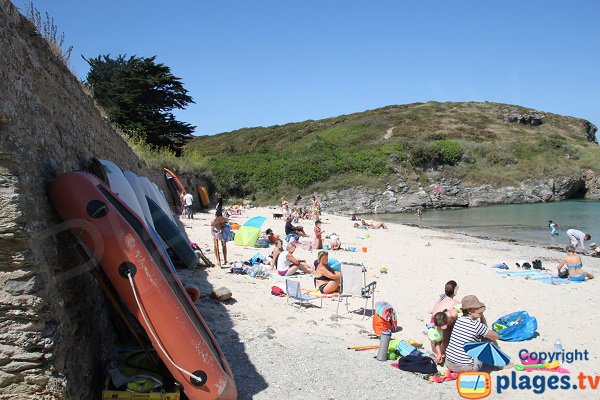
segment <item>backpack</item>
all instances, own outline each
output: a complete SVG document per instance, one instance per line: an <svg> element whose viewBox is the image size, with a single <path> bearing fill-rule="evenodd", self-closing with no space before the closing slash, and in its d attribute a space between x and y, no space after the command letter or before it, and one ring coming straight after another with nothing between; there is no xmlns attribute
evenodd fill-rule
<svg viewBox="0 0 600 400"><path fill-rule="evenodd" d="M567 268L564 267L559 270L558 275L559 278L564 279L568 278L569 275L568 268Z"/></svg>
<svg viewBox="0 0 600 400"><path fill-rule="evenodd" d="M398 361L398 368L405 371L413 372L417 372L425 374L437 374L438 372L436 364L434 360L429 357L427 357L420 355L409 355L402 358Z"/></svg>
<svg viewBox="0 0 600 400"><path fill-rule="evenodd" d="M397 320L396 313L394 309L390 304L386 302L380 301L375 304L375 313L373 316L373 320L372 324L375 335L380 336L382 331L386 330L390 330L394 333L397 329Z"/></svg>

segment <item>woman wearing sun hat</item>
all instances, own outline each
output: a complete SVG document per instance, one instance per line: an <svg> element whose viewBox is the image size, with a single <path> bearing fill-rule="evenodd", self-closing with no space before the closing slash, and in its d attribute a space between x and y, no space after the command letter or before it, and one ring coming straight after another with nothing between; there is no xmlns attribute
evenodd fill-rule
<svg viewBox="0 0 600 400"><path fill-rule="evenodd" d="M499 338L498 334L487 327L487 322L483 314L486 308L484 304L480 302L476 296L472 295L467 295L462 299L461 306L463 312L463 316L457 319L453 327L448 346L446 349L446 360L445 365L453 372L479 371L482 365L482 363L468 355L463 349L464 343L480 341L483 337L493 341Z"/></svg>

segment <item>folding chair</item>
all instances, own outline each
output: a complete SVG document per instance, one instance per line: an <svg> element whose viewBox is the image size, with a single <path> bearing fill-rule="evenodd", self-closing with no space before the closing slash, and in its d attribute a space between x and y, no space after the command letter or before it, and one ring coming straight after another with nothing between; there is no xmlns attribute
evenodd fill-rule
<svg viewBox="0 0 600 400"><path fill-rule="evenodd" d="M287 296L286 301L289 305L289 300L293 299L292 305L299 302L301 307L306 303L307 305L311 301L320 299L321 304L320 307L322 307L323 300L322 297L315 297L304 294L301 292L300 281L294 280L286 279L286 294Z"/></svg>
<svg viewBox="0 0 600 400"><path fill-rule="evenodd" d="M342 263L341 268L341 289L335 314L339 316L339 305L344 297L346 300L346 309L349 313L348 304L348 297L359 297L365 299L365 305L363 309L363 320L366 315L366 309L369 299L371 299L372 305L371 309L374 310L375 308L374 294L376 286L376 281L373 281L368 284L366 282L366 269L363 264L349 263Z"/></svg>

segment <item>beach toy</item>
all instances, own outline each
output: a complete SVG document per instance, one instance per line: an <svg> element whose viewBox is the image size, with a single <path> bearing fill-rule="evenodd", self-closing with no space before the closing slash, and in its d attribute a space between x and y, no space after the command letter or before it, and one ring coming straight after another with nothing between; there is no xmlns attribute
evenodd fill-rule
<svg viewBox="0 0 600 400"><path fill-rule="evenodd" d="M526 365L518 363L515 363L514 366L515 370L520 371L522 371L526 369L550 369L548 370L556 369L560 367L560 362L556 361L546 363L542 364L532 364Z"/></svg>
<svg viewBox="0 0 600 400"><path fill-rule="evenodd" d="M388 270L387 271L387 267L381 267L380 269L380 273L385 274L387 274Z"/></svg>
<svg viewBox="0 0 600 400"><path fill-rule="evenodd" d="M370 236L367 232L365 235L365 238L370 238Z"/></svg>
<svg viewBox="0 0 600 400"><path fill-rule="evenodd" d="M442 339L442 332L440 328L438 327L433 327L428 330L428 337L431 341L436 342L440 342Z"/></svg>
<svg viewBox="0 0 600 400"><path fill-rule="evenodd" d="M323 246L324 251L325 250L329 250L329 245L325 244Z"/></svg>
<svg viewBox="0 0 600 400"><path fill-rule="evenodd" d="M423 346L423 344L419 342L412 340L408 339L410 340L406 340L408 343L417 348L422 348Z"/></svg>
<svg viewBox="0 0 600 400"><path fill-rule="evenodd" d="M362 247L362 252L365 253L367 252L367 247Z"/></svg>

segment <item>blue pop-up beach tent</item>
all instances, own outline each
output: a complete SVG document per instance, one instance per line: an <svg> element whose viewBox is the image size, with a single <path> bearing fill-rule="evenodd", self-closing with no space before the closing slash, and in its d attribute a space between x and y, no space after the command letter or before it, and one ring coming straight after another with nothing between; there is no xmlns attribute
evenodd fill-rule
<svg viewBox="0 0 600 400"><path fill-rule="evenodd" d="M241 246L253 246L260 235L262 226L266 219L265 217L259 216L251 218L247 221L244 224L235 234L234 243Z"/></svg>

